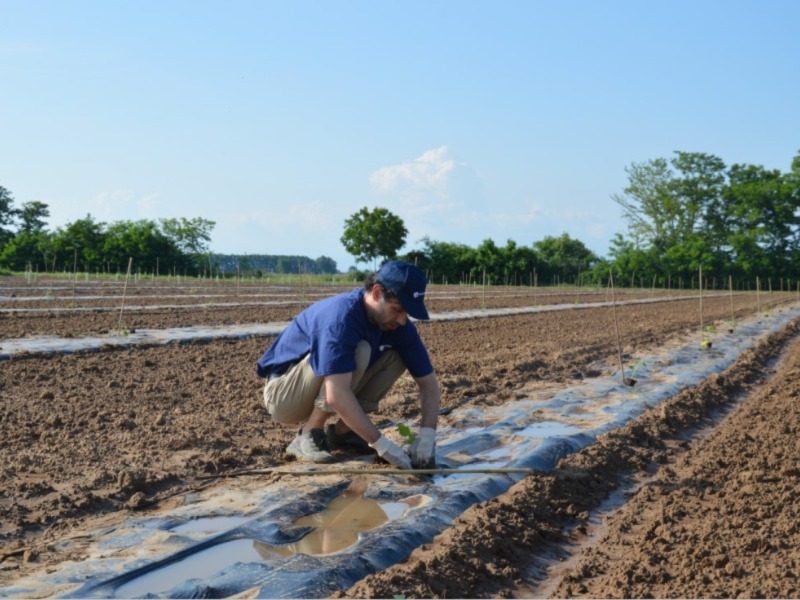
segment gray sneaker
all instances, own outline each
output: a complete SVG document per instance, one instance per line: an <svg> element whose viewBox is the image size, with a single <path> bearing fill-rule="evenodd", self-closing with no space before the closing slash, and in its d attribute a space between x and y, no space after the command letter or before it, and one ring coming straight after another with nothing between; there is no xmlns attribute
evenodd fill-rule
<svg viewBox="0 0 800 600"><path fill-rule="evenodd" d="M299 433L287 448L286 453L295 457L300 461L318 463L328 463L336 461L335 457L331 454L327 439L324 430L320 429L312 429L307 433Z"/></svg>

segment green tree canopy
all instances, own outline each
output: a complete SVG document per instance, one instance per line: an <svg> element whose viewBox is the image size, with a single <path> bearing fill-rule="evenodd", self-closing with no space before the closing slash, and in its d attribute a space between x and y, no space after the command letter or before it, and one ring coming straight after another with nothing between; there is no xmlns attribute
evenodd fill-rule
<svg viewBox="0 0 800 600"><path fill-rule="evenodd" d="M172 240L180 251L192 255L199 255L208 251L208 245L211 240L211 233L217 223L213 221L197 217L192 219L180 218L160 219L161 227L165 235Z"/></svg>
<svg viewBox="0 0 800 600"><path fill-rule="evenodd" d="M575 281L581 272L588 270L599 259L582 241L570 237L566 232L559 237L547 236L542 240L535 242L533 246L541 265L547 269L546 273L547 277L557 273Z"/></svg>
<svg viewBox="0 0 800 600"><path fill-rule="evenodd" d="M39 201L30 201L22 204L21 208L18 212L18 216L20 221L20 225L19 232L33 233L43 230L46 224L45 219L50 218L50 212L47 204Z"/></svg>
<svg viewBox="0 0 800 600"><path fill-rule="evenodd" d="M725 282L729 275L750 280L757 276L778 278L787 277L800 278L800 154L793 159L788 174L752 165L735 164L728 168L720 158L704 153L677 152L670 161L661 158L631 165L627 170L629 182L623 193L611 196L623 208L623 218L627 221L629 239L616 239L610 251L616 270L625 277L637 274L647 277L681 278L686 282L697 275L701 266L705 275Z"/></svg>
<svg viewBox="0 0 800 600"><path fill-rule="evenodd" d="M371 211L364 207L345 220L344 232L340 240L347 252L353 256L357 262L374 262L377 258L390 259L396 258L398 252L405 244L408 232L401 218L384 208L377 207Z"/></svg>
<svg viewBox="0 0 800 600"><path fill-rule="evenodd" d="M337 273L337 268L336 261L329 257L324 255L323 255L314 260L316 265L318 273L331 274Z"/></svg>
<svg viewBox="0 0 800 600"><path fill-rule="evenodd" d="M0 249L14 234L5 226L12 224L18 212L14 209L14 202L12 194L4 187L0 186Z"/></svg>
<svg viewBox="0 0 800 600"><path fill-rule="evenodd" d="M103 248L106 236L106 227L105 223L95 221L92 215L88 214L85 218L73 222L62 228L57 229L54 241L54 251L71 265L76 262L79 270L101 270L103 262Z"/></svg>

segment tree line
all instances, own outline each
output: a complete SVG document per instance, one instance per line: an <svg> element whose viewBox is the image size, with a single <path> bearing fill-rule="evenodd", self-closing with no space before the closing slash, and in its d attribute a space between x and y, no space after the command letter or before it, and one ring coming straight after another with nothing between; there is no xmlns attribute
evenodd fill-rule
<svg viewBox="0 0 800 600"><path fill-rule="evenodd" d="M611 269L622 281L647 282L653 281L665 286L697 278L700 268L708 280L727 286L729 280L736 281L740 287L754 286L756 280L800 280L800 154L794 157L788 173L745 164L726 165L721 158L710 154L676 151L671 159L659 158L632 164L626 169L628 184L624 191L611 197L622 208L622 216L628 227L627 235L619 234L612 240L608 258L594 266L598 274L607 277Z"/></svg>
<svg viewBox="0 0 800 600"><path fill-rule="evenodd" d="M384 208L363 208L346 219L341 243L356 260L378 266L378 259L400 258L419 265L435 283L479 283L513 285L547 285L561 283L605 283L612 272L618 285L692 287L701 268L706 280L720 287L733 280L739 288L754 288L754 280L800 280L800 153L793 159L788 173L745 164L726 165L721 158L705 153L676 151L671 159L659 158L628 166L628 186L611 198L620 206L627 233L616 233L606 258L599 257L571 235L548 236L527 246L509 240L502 246L487 238L477 247L422 238L420 248L401 255L408 232L401 218ZM41 202L29 202L16 209L10 193L0 186L0 266L13 270L124 271L131 256L143 272L195 274L336 273L336 262L324 255L315 260L304 256L210 254L208 247L215 222L200 218L121 221L108 224L95 221L90 215L50 232L44 228L49 206Z"/></svg>
<svg viewBox="0 0 800 600"><path fill-rule="evenodd" d="M215 254L211 255L212 264L216 266L217 270L227 275L239 273L244 276L254 276L259 277L268 273L285 274L334 274L338 273L336 261L324 255L314 259L307 256L295 255L236 254Z"/></svg>
<svg viewBox="0 0 800 600"><path fill-rule="evenodd" d="M175 218L154 220L118 221L111 223L99 222L89 215L52 231L46 230L46 220L50 215L48 205L39 201L27 202L16 208L11 193L0 185L0 266L13 271L28 270L40 272L74 271L97 272L125 272L132 257L137 271L158 274L197 274L208 268L208 247L215 222L201 218Z"/></svg>
<svg viewBox="0 0 800 600"><path fill-rule="evenodd" d="M413 263L426 272L430 280L437 283L469 283L515 285L527 284L534 285L568 282L574 283L598 262L598 257L581 242L565 233L557 237L549 236L529 246L521 246L509 239L504 246L499 246L491 239L486 239L476 248L460 243L436 241L427 236L420 240L423 248L399 255L399 250L405 245L408 232L401 218L382 207L371 209L364 207L345 220L341 241L346 250L359 262L372 263L373 270L377 268L378 260L400 259Z"/></svg>
<svg viewBox="0 0 800 600"><path fill-rule="evenodd" d="M221 277L241 276L261 276L268 273L291 274L337 274L336 261L324 255L314 260L306 256L249 254L243 255L213 253L208 249L215 222L201 218L175 218L154 220L118 221L111 223L99 222L90 215L49 232L45 222L50 216L48 204L37 201L27 202L17 208L10 192L0 185L0 266L11 271L60 272L125 272L132 257L135 271L156 274L204 275Z"/></svg>
<svg viewBox="0 0 800 600"><path fill-rule="evenodd" d="M397 257L418 264L436 282L483 282L499 284L607 283L612 272L618 286L697 287L700 270L707 286L726 287L734 282L738 289L754 289L758 281L800 281L800 153L794 158L788 173L745 164L726 165L721 158L705 153L676 151L671 159L658 158L626 167L628 186L611 198L622 208L622 220L627 226L626 234L616 233L606 258L598 258L580 241L565 233L558 237L549 236L526 247L508 239L504 247L487 238L476 249L463 244L422 239L423 248L398 256L408 233L401 219L384 208L370 210L365 207L346 220L342 244L361 263Z"/></svg>

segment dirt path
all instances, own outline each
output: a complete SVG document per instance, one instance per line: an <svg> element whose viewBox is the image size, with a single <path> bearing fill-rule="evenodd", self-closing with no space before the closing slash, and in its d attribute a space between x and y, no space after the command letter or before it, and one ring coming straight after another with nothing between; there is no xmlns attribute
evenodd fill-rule
<svg viewBox="0 0 800 600"><path fill-rule="evenodd" d="M705 597L800 598L800 402L800 343L794 342L776 373L763 387L757 386L750 397L708 438L693 445L669 462L611 520L604 535L584 553L578 564L564 575L555 597Z"/></svg>
<svg viewBox="0 0 800 600"><path fill-rule="evenodd" d="M310 303L346 288L255 288L242 294L213 288L201 289L186 288L175 290L164 287L162 297L152 288L142 289L140 295L133 293L122 302L121 290L113 290L119 295L113 300L92 299L99 290L84 289L74 298L65 291L51 300L23 300L33 292L20 290L13 299L5 291L7 300L0 299L0 338L7 339L41 336L80 337L110 333L120 328L128 330L207 325L231 325L288 321ZM610 300L608 294L590 289L567 293L556 290L541 291L518 288L507 290L492 288L484 296L479 289L434 287L427 303L431 313L438 313L473 309L535 306L558 304L579 305ZM795 294L775 292L771 294L738 294L733 297L735 311L739 314L797 299ZM616 295L619 300L697 294L689 290L648 291L624 290ZM715 318L730 318L730 299L724 296L707 302L716 304L727 313ZM694 307L698 304L696 299L689 301Z"/></svg>

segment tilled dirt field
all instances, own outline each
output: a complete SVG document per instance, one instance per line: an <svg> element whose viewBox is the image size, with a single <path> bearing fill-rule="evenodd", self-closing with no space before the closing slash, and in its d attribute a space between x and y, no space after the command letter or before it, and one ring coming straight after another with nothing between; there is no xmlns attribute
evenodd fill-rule
<svg viewBox="0 0 800 600"><path fill-rule="evenodd" d="M778 515L780 506L797 505L798 473L797 416L765 408L749 420L748 433L719 446L716 456L693 462L694 448L684 429L702 423L707 410L726 404L735 394L764 380L769 359L796 336L791 327L750 353L728 371L684 392L627 426L561 462L555 472L528 477L499 499L474 507L433 543L414 554L409 562L370 577L346 592L347 596L414 596L467 597L532 594L543 572L530 558L540 551L562 553L593 533L587 514L618 484L618 478L658 475L644 484L622 518L621 533L614 538L614 526L575 569L564 574L555 595L626 596L726 596L759 591L764 595L796 596L797 525L777 525L748 534L743 544L722 541L705 555L679 555L678 546L698 552L697 541L721 531L721 526L692 532L690 515L715 512L702 504L711 501L721 517L745 530L765 515ZM265 338L51 356L22 356L0 364L0 537L0 586L78 555L63 556L52 542L80 535L105 515L147 510L147 505L199 484L196 477L246 467L270 467L285 463L283 452L295 431L270 422L261 404L261 382L254 373L254 363L271 339ZM570 311L419 324L444 389L444 407L459 403L500 404L520 398L539 386L596 376L614 369L616 352L612 314L606 307ZM619 307L620 333L627 354L652 348L698 328L699 312L696 300ZM418 413L412 382L405 379L382 405L381 418L389 421L412 418ZM744 548L780 565L779 570L755 578L762 583L776 579L774 587L737 587L760 562L743 562L735 554ZM798 407L789 372L799 371L788 358L779 371L788 378L767 396L786 409ZM704 320L720 322L731 319L731 299L723 297L704 301ZM768 297L733 296L736 319L753 313ZM751 491L727 514L733 491L715 487L737 482ZM272 316L251 317L253 309L238 307L238 322L269 321ZM760 393L747 400L740 410L765 401ZM693 505L685 507L677 519L673 510L679 500ZM649 547L660 554L635 557L631 547L644 554ZM789 550L775 541L785 531ZM677 587L692 572L691 587ZM691 475L693 463L707 470ZM722 432L734 422L733 417L717 430ZM752 464L742 460L748 452L754 455ZM711 447L716 431L703 445Z"/></svg>
<svg viewBox="0 0 800 600"><path fill-rule="evenodd" d="M12 282L0 281L0 330L4 339L49 335L67 337L81 337L121 330L151 329L205 325L234 325L246 323L286 322L315 300L353 288L340 286L294 287L272 287L251 285L238 288L232 284L198 286L140 285L123 291L120 284L109 283L77 287L74 294L68 282L60 282L63 286L43 289L29 286L24 280L17 279ZM536 288L458 287L430 286L427 299L428 308L434 313L472 309L519 307L564 304L577 305L609 301L611 297L608 289L584 288L573 291ZM697 290L650 290L626 289L615 292L618 300L697 295ZM793 293L761 294L764 306L791 298ZM733 302L737 308L759 304L754 294L745 298L735 293Z"/></svg>
<svg viewBox="0 0 800 600"><path fill-rule="evenodd" d="M527 477L499 498L474 506L431 543L415 551L407 561L364 579L341 595L345 597L387 597L400 591L408 597L471 597L710 598L743 597L795 598L800 596L800 470L800 342L796 323L748 351L735 365L676 396L617 431L605 435L579 453L561 460L552 472ZM606 497L633 481L638 484L631 500L599 527L591 517ZM689 435L723 408L735 402L741 393L746 395L733 414L696 441ZM789 348L774 372L768 365L788 342Z"/></svg>

